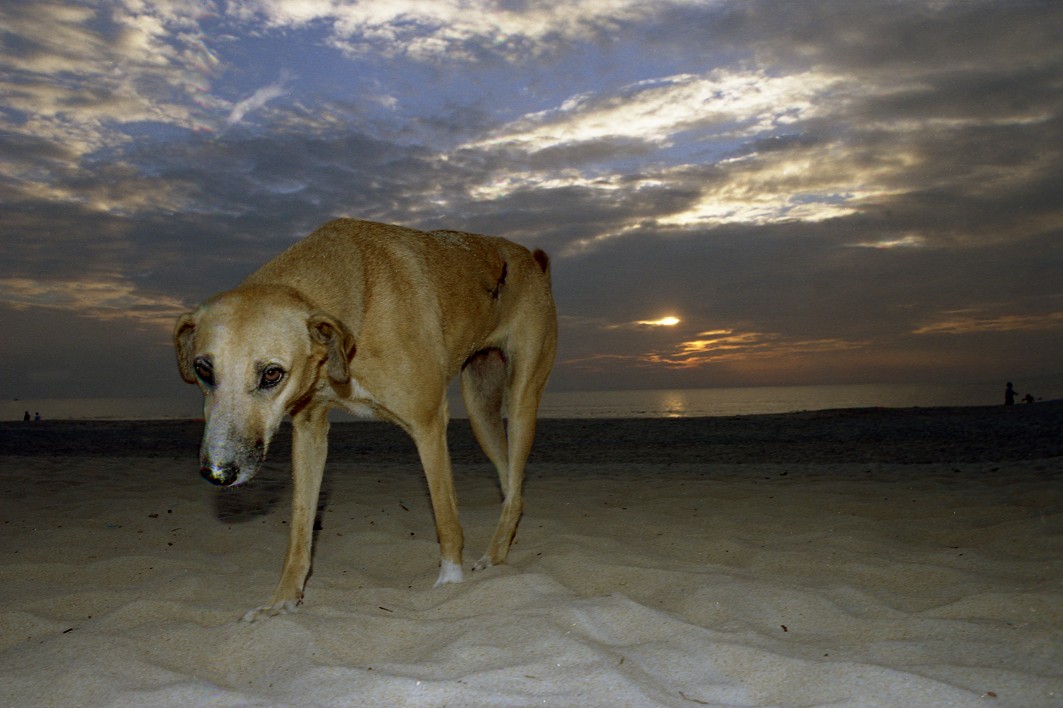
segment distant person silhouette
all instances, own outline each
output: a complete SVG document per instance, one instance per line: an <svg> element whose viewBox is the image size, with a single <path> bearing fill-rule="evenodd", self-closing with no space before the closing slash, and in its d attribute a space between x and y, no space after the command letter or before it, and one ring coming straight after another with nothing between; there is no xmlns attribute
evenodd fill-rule
<svg viewBox="0 0 1063 708"><path fill-rule="evenodd" d="M1023 401L1028 404L1035 402L1035 398L1029 393L1028 393L1023 397Z"/></svg>
<svg viewBox="0 0 1063 708"><path fill-rule="evenodd" d="M1014 405L1015 401L1016 393L1013 387L1013 383L1009 381L1006 385L1005 396L1005 405L1008 406Z"/></svg>
<svg viewBox="0 0 1063 708"><path fill-rule="evenodd" d="M34 420L39 422L41 420L41 416L39 412L37 412L36 411Z"/></svg>
<svg viewBox="0 0 1063 708"><path fill-rule="evenodd" d="M29 411L25 411L23 419L24 422L28 422L32 419L31 418Z"/></svg>

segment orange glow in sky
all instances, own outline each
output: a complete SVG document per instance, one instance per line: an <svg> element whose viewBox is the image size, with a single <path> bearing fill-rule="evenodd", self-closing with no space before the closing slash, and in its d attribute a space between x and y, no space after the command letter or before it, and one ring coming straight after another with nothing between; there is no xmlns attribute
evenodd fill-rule
<svg viewBox="0 0 1063 708"><path fill-rule="evenodd" d="M652 326L674 326L680 323L680 319L674 316L666 316L656 320L639 321L638 324Z"/></svg>

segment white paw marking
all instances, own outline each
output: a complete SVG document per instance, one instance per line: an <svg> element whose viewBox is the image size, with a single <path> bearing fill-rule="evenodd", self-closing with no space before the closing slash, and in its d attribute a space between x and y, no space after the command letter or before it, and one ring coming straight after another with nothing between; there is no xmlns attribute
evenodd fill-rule
<svg viewBox="0 0 1063 708"><path fill-rule="evenodd" d="M463 571L461 565L446 560L442 560L440 573L434 587L438 587L445 584L452 583L461 583L463 580Z"/></svg>
<svg viewBox="0 0 1063 708"><path fill-rule="evenodd" d="M250 610L243 615L240 621L247 623L252 623L283 614L290 614L295 612L298 604L298 601L288 600L279 602L273 605L263 606Z"/></svg>

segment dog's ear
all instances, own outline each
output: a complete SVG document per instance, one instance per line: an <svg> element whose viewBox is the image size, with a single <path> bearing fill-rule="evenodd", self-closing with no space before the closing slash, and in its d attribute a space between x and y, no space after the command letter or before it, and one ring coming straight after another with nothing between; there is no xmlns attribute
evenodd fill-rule
<svg viewBox="0 0 1063 708"><path fill-rule="evenodd" d="M179 317L174 330L174 340L179 370L183 380L189 383L196 383L197 379L194 368L193 355L193 341L195 329L195 313L190 312Z"/></svg>
<svg viewBox="0 0 1063 708"><path fill-rule="evenodd" d="M353 336L345 326L334 318L327 314L318 312L309 318L308 327L312 341L325 346L327 350L327 362L326 367L329 378L334 382L340 384L347 383L350 379L349 364L355 353L355 342Z"/></svg>

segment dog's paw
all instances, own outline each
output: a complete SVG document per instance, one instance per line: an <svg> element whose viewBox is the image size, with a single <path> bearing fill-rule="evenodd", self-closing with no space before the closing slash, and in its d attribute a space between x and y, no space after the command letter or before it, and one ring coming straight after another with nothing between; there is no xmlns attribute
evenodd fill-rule
<svg viewBox="0 0 1063 708"><path fill-rule="evenodd" d="M276 602L272 605L263 606L250 610L242 616L240 621L246 623L252 623L280 615L294 613L298 605L298 601L292 600L284 600Z"/></svg>
<svg viewBox="0 0 1063 708"><path fill-rule="evenodd" d="M440 574L434 586L435 587L451 583L460 583L464 580L463 571L461 565L447 560L442 560Z"/></svg>
<svg viewBox="0 0 1063 708"><path fill-rule="evenodd" d="M481 571L493 566L494 564L491 560L486 554L478 560L473 566L472 572Z"/></svg>

